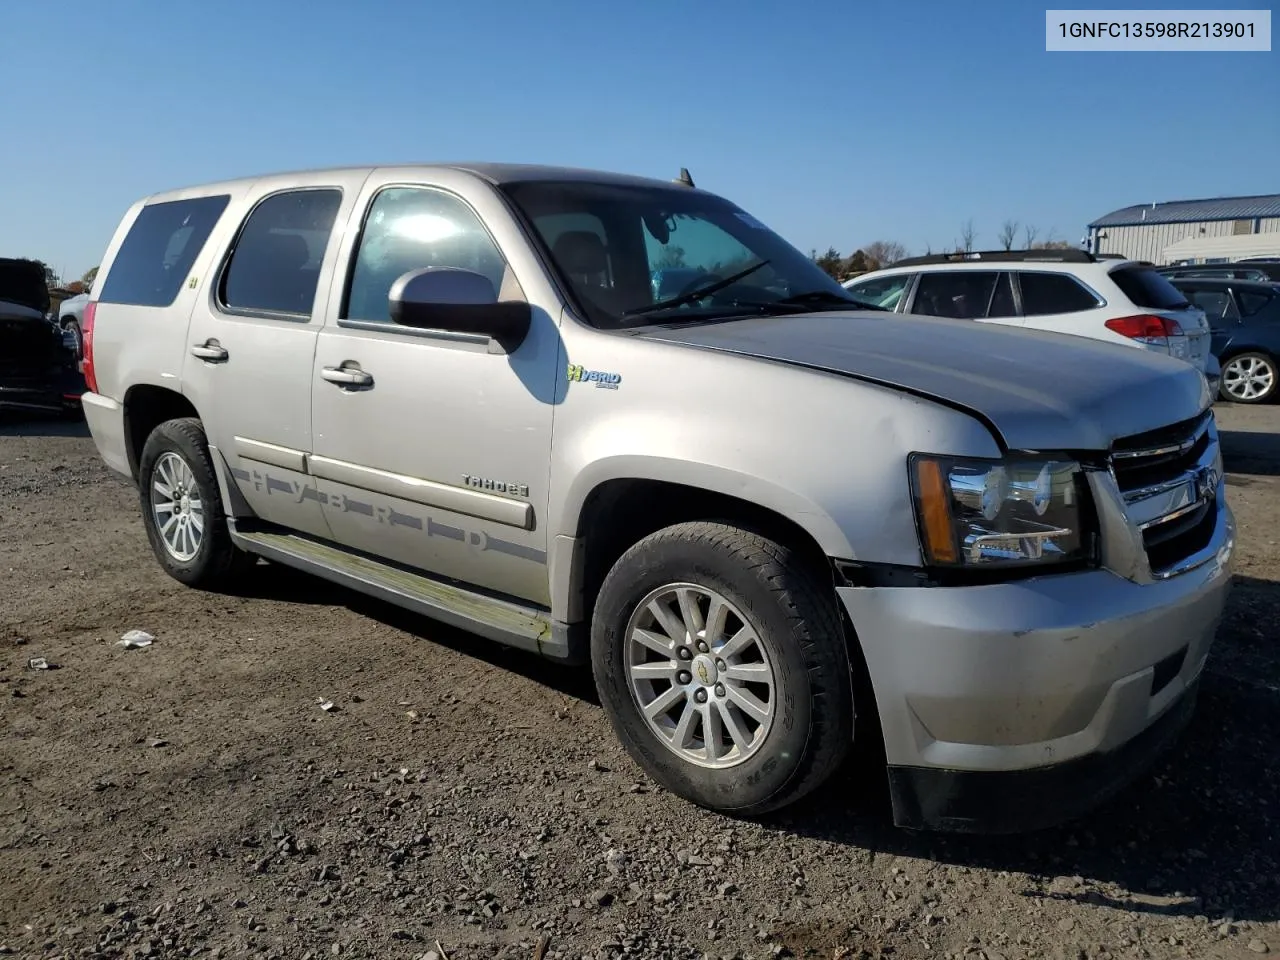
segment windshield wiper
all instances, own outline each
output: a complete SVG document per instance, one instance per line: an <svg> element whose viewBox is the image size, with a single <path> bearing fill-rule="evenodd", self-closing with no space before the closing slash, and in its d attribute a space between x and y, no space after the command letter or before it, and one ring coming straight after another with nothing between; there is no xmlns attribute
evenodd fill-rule
<svg viewBox="0 0 1280 960"><path fill-rule="evenodd" d="M622 318L649 314L695 302L731 285L767 265L771 261L764 259L730 276L684 294L624 312Z"/></svg>
<svg viewBox="0 0 1280 960"><path fill-rule="evenodd" d="M869 304L852 297L835 293L830 291L819 290L789 296L774 302L781 305L813 306L818 307L828 304L848 305L858 309L878 310L882 311L888 309L877 305Z"/></svg>
<svg viewBox="0 0 1280 960"><path fill-rule="evenodd" d="M892 312L887 308L825 291L815 291L786 297L772 301L737 301L734 307L747 308L764 315L772 315L801 314L811 312L821 312L841 308L862 311Z"/></svg>

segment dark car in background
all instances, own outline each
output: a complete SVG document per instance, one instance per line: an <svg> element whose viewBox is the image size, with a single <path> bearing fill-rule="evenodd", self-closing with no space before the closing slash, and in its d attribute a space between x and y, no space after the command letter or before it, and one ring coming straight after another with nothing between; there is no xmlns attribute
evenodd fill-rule
<svg viewBox="0 0 1280 960"><path fill-rule="evenodd" d="M1223 399L1246 404L1273 402L1277 395L1277 379L1280 375L1280 284L1243 280L1198 278L1176 279L1170 281L1192 302L1204 310L1210 324L1213 354L1217 357L1222 370L1220 393Z"/></svg>
<svg viewBox="0 0 1280 960"><path fill-rule="evenodd" d="M62 412L76 409L85 388L74 338L62 330L49 315L51 303L43 266L36 261L0 258L0 410L20 410Z"/></svg>
<svg viewBox="0 0 1280 960"><path fill-rule="evenodd" d="M1280 261L1259 260L1228 263L1190 264L1157 268L1159 272L1170 280L1193 279L1246 280L1264 282L1280 282Z"/></svg>

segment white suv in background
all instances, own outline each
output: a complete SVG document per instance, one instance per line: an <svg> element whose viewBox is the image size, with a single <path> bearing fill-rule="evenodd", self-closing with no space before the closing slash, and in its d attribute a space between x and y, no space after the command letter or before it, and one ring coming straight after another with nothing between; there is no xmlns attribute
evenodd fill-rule
<svg viewBox="0 0 1280 960"><path fill-rule="evenodd" d="M1149 263L1097 256L1073 249L958 253L904 259L887 268L864 274L843 284L850 294L865 303L902 313L959 318L1064 333L1150 349L1186 360L1202 371L1216 390L1220 370L1210 351L1211 336L1206 316Z"/></svg>

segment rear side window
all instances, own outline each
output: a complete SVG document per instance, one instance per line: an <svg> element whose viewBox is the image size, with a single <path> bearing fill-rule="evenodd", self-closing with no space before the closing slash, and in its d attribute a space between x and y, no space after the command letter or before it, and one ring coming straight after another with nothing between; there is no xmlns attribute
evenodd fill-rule
<svg viewBox="0 0 1280 960"><path fill-rule="evenodd" d="M1073 276L1063 273L1021 272L1019 276L1024 316L1036 316L1080 312L1095 309L1100 305L1097 297L1081 285Z"/></svg>
<svg viewBox="0 0 1280 960"><path fill-rule="evenodd" d="M1150 268L1138 267L1126 267L1112 271L1109 275L1123 293L1135 306L1148 309L1182 309L1188 305L1185 296L1172 285L1167 278Z"/></svg>
<svg viewBox="0 0 1280 960"><path fill-rule="evenodd" d="M308 189L275 194L263 199L250 213L242 228L224 273L221 302L230 311L308 316L312 314L322 261L342 198L341 191L334 189Z"/></svg>
<svg viewBox="0 0 1280 960"><path fill-rule="evenodd" d="M139 213L124 240L101 287L98 298L101 302L158 307L168 306L174 301L192 266L229 201L229 195L216 195L146 205Z"/></svg>
<svg viewBox="0 0 1280 960"><path fill-rule="evenodd" d="M1229 319L1238 319L1239 315L1232 300L1230 293L1225 290L1197 289L1187 290L1187 295L1193 304L1204 310L1207 318L1211 321Z"/></svg>
<svg viewBox="0 0 1280 960"><path fill-rule="evenodd" d="M956 271L952 272L926 272L921 274L911 312L932 316L968 319L986 317L1000 274L994 271Z"/></svg>

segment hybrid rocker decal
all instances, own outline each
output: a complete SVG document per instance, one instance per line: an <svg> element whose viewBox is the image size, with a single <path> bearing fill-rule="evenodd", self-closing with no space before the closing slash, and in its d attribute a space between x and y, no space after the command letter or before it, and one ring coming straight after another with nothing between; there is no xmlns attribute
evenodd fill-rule
<svg viewBox="0 0 1280 960"><path fill-rule="evenodd" d="M362 515L380 524L406 527L420 531L429 537L442 537L483 552L489 551L540 564L548 562L545 551L508 541L482 531L465 530L457 526L440 522L429 516L419 516L398 511L393 506L358 500L345 494L327 494L313 486L294 480L283 480L257 470L251 471L232 467L230 473L237 481L250 484L259 492L265 490L268 496L278 492L287 495L297 504L309 499L347 513Z"/></svg>
<svg viewBox="0 0 1280 960"><path fill-rule="evenodd" d="M568 368L568 379L570 383L577 382L594 382L597 388L610 389L618 389L622 379L620 374L610 372L586 369L582 365L569 363Z"/></svg>

